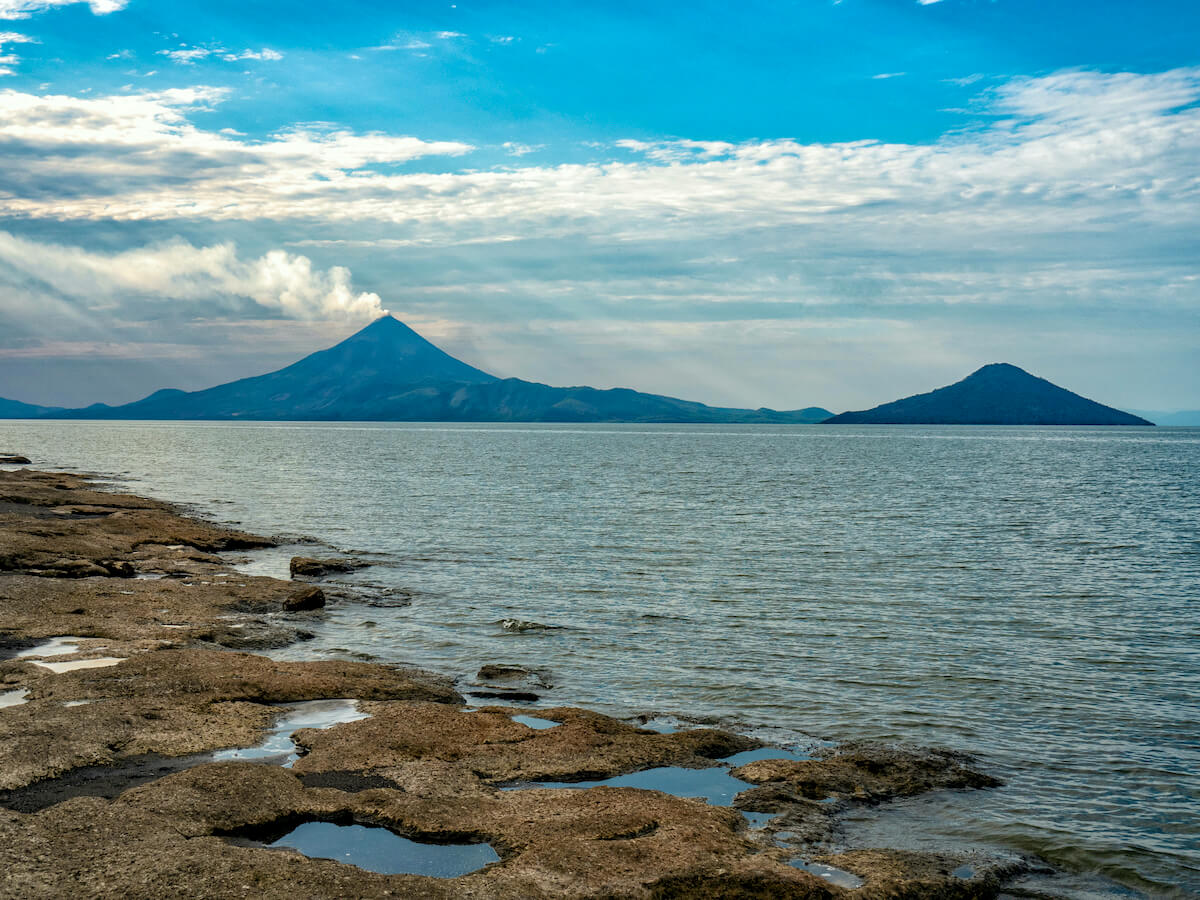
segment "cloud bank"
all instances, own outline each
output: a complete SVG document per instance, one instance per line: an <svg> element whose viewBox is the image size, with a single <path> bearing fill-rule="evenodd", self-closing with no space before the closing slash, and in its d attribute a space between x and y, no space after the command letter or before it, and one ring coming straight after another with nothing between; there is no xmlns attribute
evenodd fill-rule
<svg viewBox="0 0 1200 900"><path fill-rule="evenodd" d="M1148 74L1070 71L979 87L959 129L928 143L669 140L625 140L592 149L593 161L548 166L516 141L492 149L503 165L480 166L481 149L456 141L299 126L257 139L198 125L227 95L207 87L93 98L0 90L0 212L10 223L0 269L9 271L8 297L73 298L64 315L155 294L198 316L250 309L267 316L361 321L380 309L379 297L352 289L346 265L371 282L404 285L387 302L412 324L489 371L564 383L620 384L737 405L872 404L871 383L908 394L960 377L983 362L1009 360L1072 386L1055 368L1086 373L1098 399L1119 404L1128 373L1152 358L1182 399L1197 390L1195 349L1178 338L1196 318L1200 285L1193 234L1200 233L1200 67ZM189 239L116 253L43 244L27 234L122 233L127 246L172 233Z"/></svg>
<svg viewBox="0 0 1200 900"><path fill-rule="evenodd" d="M370 221L450 232L520 222L529 233L689 227L708 234L853 216L872 226L886 220L892 227L1027 229L1088 227L1099 217L1130 216L1138 220L1192 219L1196 208L1195 149L1200 132L1200 67L1149 75L1072 72L1015 81L978 96L971 126L931 144L857 142L811 145L784 139L737 143L689 141L623 141L597 163L444 172L396 171L391 167L425 157L464 155L474 148L459 142L297 128L260 141L202 130L189 120L190 112L220 103L223 92L202 88L96 98L0 91L0 149L8 163L0 177L0 214L85 220L185 219Z"/></svg>

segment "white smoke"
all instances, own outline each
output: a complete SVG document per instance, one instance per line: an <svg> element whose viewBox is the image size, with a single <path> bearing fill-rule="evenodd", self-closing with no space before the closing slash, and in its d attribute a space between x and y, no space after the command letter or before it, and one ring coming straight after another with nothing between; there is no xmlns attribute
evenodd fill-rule
<svg viewBox="0 0 1200 900"><path fill-rule="evenodd" d="M88 252L76 247L37 243L0 231L0 283L18 275L23 283L41 283L56 293L94 304L117 305L126 297L210 303L215 310L245 307L247 301L294 319L369 321L385 313L377 293L353 291L351 271L338 265L322 271L307 257L275 249L256 259L242 260L231 242L198 248L182 240L110 254Z"/></svg>

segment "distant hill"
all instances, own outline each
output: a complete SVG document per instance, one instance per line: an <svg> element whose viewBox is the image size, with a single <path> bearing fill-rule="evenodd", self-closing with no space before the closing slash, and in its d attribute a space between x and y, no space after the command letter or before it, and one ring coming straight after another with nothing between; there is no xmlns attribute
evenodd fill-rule
<svg viewBox="0 0 1200 900"><path fill-rule="evenodd" d="M39 406L8 399L0 398L0 419L12 419L35 418L60 411L59 408Z"/></svg>
<svg viewBox="0 0 1200 900"><path fill-rule="evenodd" d="M600 390L588 387L559 388L517 379L501 379L453 358L392 317L386 315L334 347L313 354L284 369L198 391L160 390L141 400L116 407L98 404L81 409L28 412L37 408L15 403L24 410L9 416L0 406L0 417L38 417L103 419L432 421L745 423L808 424L826 420L832 413L819 407L788 411L721 408L627 389Z"/></svg>
<svg viewBox="0 0 1200 900"><path fill-rule="evenodd" d="M830 424L947 424L1000 425L1153 425L1149 421L1084 398L1010 364L998 363L984 366L961 381L949 386L882 405L865 411L843 413L826 420Z"/></svg>

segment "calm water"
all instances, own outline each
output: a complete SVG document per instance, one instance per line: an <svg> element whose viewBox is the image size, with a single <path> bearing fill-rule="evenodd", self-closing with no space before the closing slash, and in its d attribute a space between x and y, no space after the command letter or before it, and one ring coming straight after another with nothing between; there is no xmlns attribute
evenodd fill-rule
<svg viewBox="0 0 1200 900"><path fill-rule="evenodd" d="M377 601L332 606L316 641L285 651L294 657L366 652L386 660L414 662L469 679L484 661L546 667L555 685L546 701L578 703L617 712L714 717L785 743L866 738L934 744L971 751L1009 784L998 791L943 794L863 813L848 824L851 839L887 845L1005 848L1034 852L1075 874L1058 886L1067 895L1187 895L1200 891L1200 429L1083 429L900 427L469 426L121 423L0 423L0 449L26 453L43 465L104 473L130 489L186 503L258 532L310 535L380 563L353 576ZM514 634L498 624L508 618L562 627ZM412 593L411 605L397 605L398 591Z"/></svg>

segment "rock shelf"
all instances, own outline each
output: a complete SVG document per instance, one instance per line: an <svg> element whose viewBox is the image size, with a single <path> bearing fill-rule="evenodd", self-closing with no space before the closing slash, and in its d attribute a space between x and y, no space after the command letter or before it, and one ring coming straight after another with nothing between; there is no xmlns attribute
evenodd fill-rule
<svg viewBox="0 0 1200 900"><path fill-rule="evenodd" d="M1014 866L953 855L863 849L831 854L826 842L841 808L934 790L982 788L997 783L956 754L851 744L810 760L763 747L761 742L714 728L653 730L583 709L489 706L463 715L464 700L447 678L398 666L346 661L280 662L244 651L282 646L309 636L304 624L325 613L311 602L297 602L294 582L237 573L217 553L273 545L265 538L199 521L164 503L98 489L82 476L26 470L0 471L0 895L7 898L158 897L665 898L995 897ZM490 845L498 858L455 877L385 873L267 845L306 823L379 828L419 845ZM727 807L658 790L586 783L666 769L716 771L742 790ZM356 713L291 731L307 701L341 701ZM478 675L493 682L545 681L542 674L495 664ZM265 753L261 762L237 760L238 748L274 747L289 734L296 753ZM523 621L506 629L537 630Z"/></svg>

